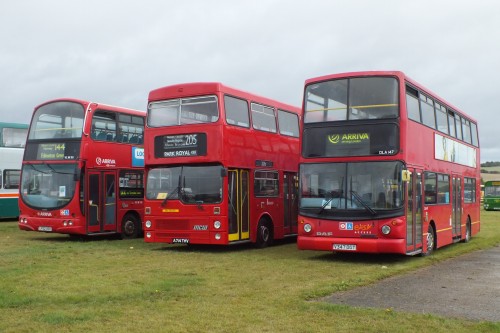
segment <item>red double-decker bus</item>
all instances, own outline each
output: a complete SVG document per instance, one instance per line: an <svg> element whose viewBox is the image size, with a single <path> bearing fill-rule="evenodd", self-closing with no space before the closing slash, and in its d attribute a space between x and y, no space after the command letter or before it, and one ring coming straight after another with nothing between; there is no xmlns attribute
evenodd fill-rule
<svg viewBox="0 0 500 333"><path fill-rule="evenodd" d="M147 177L145 201L145 241L188 244L232 244L242 242L254 242L263 248L274 240L297 234L297 207L296 198L299 145L299 108L258 96L217 83L188 83L164 87L150 92L145 137L145 166Z"/></svg>
<svg viewBox="0 0 500 333"><path fill-rule="evenodd" d="M477 124L472 118L408 77L404 73L395 71L341 73L306 80L303 107L303 133L300 168L298 249L350 251L370 253L429 254L437 248L459 241L467 241L480 230L480 169Z"/></svg>
<svg viewBox="0 0 500 333"><path fill-rule="evenodd" d="M131 238L139 236L142 230L144 183L144 159L143 136L146 112L133 110L74 99L59 99L46 102L36 107L32 117L23 160L20 191L20 216L18 224L21 230L60 233L75 235L96 235L118 233L124 238Z"/></svg>

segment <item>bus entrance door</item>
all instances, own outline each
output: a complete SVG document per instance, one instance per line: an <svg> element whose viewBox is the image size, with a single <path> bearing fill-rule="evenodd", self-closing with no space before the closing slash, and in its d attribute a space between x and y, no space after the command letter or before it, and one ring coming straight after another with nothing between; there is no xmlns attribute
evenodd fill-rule
<svg viewBox="0 0 500 333"><path fill-rule="evenodd" d="M110 232L116 232L117 228L116 221L116 177L115 172L102 172L90 171L88 177L88 198L87 213L88 223L87 230L89 234L93 233Z"/></svg>
<svg viewBox="0 0 500 333"><path fill-rule="evenodd" d="M234 169L228 171L228 242L245 240L249 240L249 174L248 170Z"/></svg>
<svg viewBox="0 0 500 333"><path fill-rule="evenodd" d="M293 173L285 172L284 175L284 235L297 233L297 220L298 216L297 189L296 183L297 179L297 174Z"/></svg>
<svg viewBox="0 0 500 333"><path fill-rule="evenodd" d="M411 169L411 178L407 185L407 203L408 207L407 212L407 224L406 252L409 254L420 252L422 248L422 171L417 169Z"/></svg>
<svg viewBox="0 0 500 333"><path fill-rule="evenodd" d="M462 207L461 202L462 198L461 193L462 193L461 188L461 178L457 175L453 175L452 178L452 221L453 239L460 239L461 233L461 229Z"/></svg>

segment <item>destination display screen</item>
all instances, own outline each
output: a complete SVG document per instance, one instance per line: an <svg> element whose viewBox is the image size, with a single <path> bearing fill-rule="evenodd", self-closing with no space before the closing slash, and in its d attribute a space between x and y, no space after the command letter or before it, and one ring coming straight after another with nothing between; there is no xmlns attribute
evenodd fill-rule
<svg viewBox="0 0 500 333"><path fill-rule="evenodd" d="M76 160L80 153L80 141L74 141L72 142L61 142L39 143L32 143L28 142L26 146L26 160Z"/></svg>
<svg viewBox="0 0 500 333"><path fill-rule="evenodd" d="M120 198L135 199L143 199L144 195L144 189L142 188L120 188L119 190Z"/></svg>
<svg viewBox="0 0 500 333"><path fill-rule="evenodd" d="M304 129L303 146L303 157L331 157L354 156L389 155L395 155L399 150L399 128L397 124L393 123L384 123L380 124L361 125L345 126L336 126L322 127L316 126Z"/></svg>
<svg viewBox="0 0 500 333"><path fill-rule="evenodd" d="M182 134L159 136L155 137L154 153L156 158L188 157L195 156L206 156L207 152L207 140L206 133L192 133L188 134Z"/></svg>

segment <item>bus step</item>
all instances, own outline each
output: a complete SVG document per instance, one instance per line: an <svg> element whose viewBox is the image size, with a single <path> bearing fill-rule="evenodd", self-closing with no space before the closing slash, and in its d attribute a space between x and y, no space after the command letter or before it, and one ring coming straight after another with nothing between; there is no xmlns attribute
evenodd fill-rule
<svg viewBox="0 0 500 333"><path fill-rule="evenodd" d="M422 249L418 249L416 250L411 252L407 252L406 255L411 256L413 256L422 252Z"/></svg>

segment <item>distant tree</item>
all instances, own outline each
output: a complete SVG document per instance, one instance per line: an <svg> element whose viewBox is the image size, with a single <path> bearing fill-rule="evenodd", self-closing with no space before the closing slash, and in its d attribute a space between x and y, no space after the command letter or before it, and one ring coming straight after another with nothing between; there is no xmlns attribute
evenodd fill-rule
<svg viewBox="0 0 500 333"><path fill-rule="evenodd" d="M484 163L483 164L482 162L481 167L495 167L500 166L500 162L496 161L498 162L489 161Z"/></svg>

